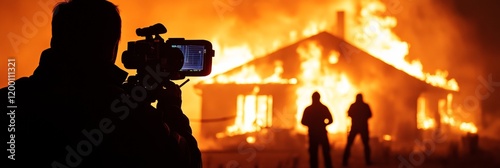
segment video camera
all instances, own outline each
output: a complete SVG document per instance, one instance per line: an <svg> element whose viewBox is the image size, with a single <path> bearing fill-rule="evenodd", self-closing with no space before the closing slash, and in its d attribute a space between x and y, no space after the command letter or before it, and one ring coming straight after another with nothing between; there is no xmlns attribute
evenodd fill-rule
<svg viewBox="0 0 500 168"><path fill-rule="evenodd" d="M159 35L166 33L167 29L161 24L159 23L152 26L144 28L139 28L135 31L138 36L145 37L145 40L134 41L128 42L127 50L122 53L122 62L127 69L137 69L139 75L144 68L149 66L155 69L159 64L161 72L167 72L171 75L167 78L171 80L183 79L187 76L206 76L211 73L212 63L212 58L214 55L214 51L210 42L206 40L186 40L183 38L170 38L166 41Z"/></svg>
<svg viewBox="0 0 500 168"><path fill-rule="evenodd" d="M214 51L210 42L206 40L186 40L183 38L170 38L166 41L159 35L167 32L167 30L162 24L159 23L149 27L136 29L136 35L146 38L143 40L128 42L127 50L122 53L122 62L127 69L137 69L137 75L127 77L127 82L123 84L126 91L131 92L135 86L141 86L147 88L147 101L154 102L166 85L171 80L183 79L187 76L206 76L211 73L212 63L212 58L214 55ZM158 74L169 74L163 75L159 87L148 88L145 84L151 84L147 80L152 78L146 78L149 74L148 70ZM189 79L180 85L184 85Z"/></svg>

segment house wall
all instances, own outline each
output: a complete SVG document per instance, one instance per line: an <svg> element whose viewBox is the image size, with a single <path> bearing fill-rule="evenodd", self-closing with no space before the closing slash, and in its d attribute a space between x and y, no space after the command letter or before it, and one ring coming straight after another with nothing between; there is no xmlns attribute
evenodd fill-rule
<svg viewBox="0 0 500 168"><path fill-rule="evenodd" d="M255 94L255 89L258 88L258 95L268 95L272 96L273 115L272 124L273 127L282 128L292 128L295 123L295 118L296 108L294 103L295 101L294 86L286 84L245 84L241 85L233 84L205 84L202 88L202 119L201 134L205 137L214 137L218 133L224 132L228 126L234 125L237 108L237 95L248 95Z"/></svg>
<svg viewBox="0 0 500 168"><path fill-rule="evenodd" d="M237 100L237 96L241 94L252 94L255 87L259 87L259 95L271 95L273 98L273 118L272 127L277 128L294 128L297 120L296 115L297 110L295 102L296 98L294 85L249 85L221 84L213 84L204 86L202 93L202 119L201 134L205 137L214 137L218 133L225 131L227 127L233 125L235 121ZM392 135L394 137L401 140L413 140L418 137L418 132L416 127L417 99L421 93L417 92L410 92L406 91L405 94L401 94L402 91L394 87L378 87L378 91L372 90L363 90L365 101L371 106L373 113L373 117L369 122L372 136L380 136L386 134ZM383 89L385 92L378 92Z"/></svg>
<svg viewBox="0 0 500 168"><path fill-rule="evenodd" d="M223 87L223 85L211 85L202 91L202 108L201 117L202 121L201 126L201 133L203 137L215 137L216 133L224 131L228 125L234 123L234 118L236 114L236 97L239 93L232 91L232 89L227 87Z"/></svg>

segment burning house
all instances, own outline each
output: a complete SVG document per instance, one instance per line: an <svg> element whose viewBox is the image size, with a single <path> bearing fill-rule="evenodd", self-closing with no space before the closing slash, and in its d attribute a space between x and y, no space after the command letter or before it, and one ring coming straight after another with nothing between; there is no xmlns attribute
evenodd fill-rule
<svg viewBox="0 0 500 168"><path fill-rule="evenodd" d="M266 56L261 57L200 83L195 87L201 91L202 103L202 119L208 120L222 117L226 118L213 122L206 122L201 125L202 136L219 138L256 132L265 128L276 128L305 133L305 128L300 123L303 111L311 102L311 94L316 90L322 95L321 100L330 110L335 122L326 128L331 133L345 133L349 130L350 122L346 112L357 93L363 93L366 101L370 104L374 115L369 124L373 136L392 135L399 139L415 139L419 128L438 127L440 113L445 112L447 105L451 103L451 96L454 91L431 85L400 70L355 47L342 39L327 32L322 32L280 49Z"/></svg>
<svg viewBox="0 0 500 168"><path fill-rule="evenodd" d="M395 18L378 16L377 14L386 10L383 4L374 2L368 4L361 9L357 24L344 31L345 12L338 12L335 35L327 31L319 31L289 45L280 48L271 53L253 60L199 83L195 87L202 99L201 112L201 135L205 138L222 139L234 137L245 138L250 144L258 141L255 134L272 130L279 130L297 138L305 134L307 129L300 122L304 110L311 102L311 94L317 90L321 95L321 100L331 111L334 122L326 128L331 135L344 135L350 128L350 120L347 116L347 110L354 101L356 93L362 93L366 102L372 107L373 115L369 122L371 136L375 138L412 142L417 138L422 138L427 130L444 130L449 132L470 133L477 133L477 129L471 120L457 115L460 111L456 106L454 98L460 89L455 79L448 79L446 71L438 71L433 74L424 72L421 63L417 60L409 61L405 59L409 52L409 45L401 40L391 30L396 24ZM346 136L335 136L342 140Z"/></svg>

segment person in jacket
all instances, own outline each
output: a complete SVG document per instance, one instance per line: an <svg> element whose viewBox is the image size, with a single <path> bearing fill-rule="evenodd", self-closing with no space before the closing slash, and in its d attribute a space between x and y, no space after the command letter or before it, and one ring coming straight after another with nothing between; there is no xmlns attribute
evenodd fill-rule
<svg viewBox="0 0 500 168"><path fill-rule="evenodd" d="M10 92L15 92L15 101L0 101L1 108L11 112L15 119L15 130L7 130L7 135L14 135L15 147L13 159L7 159L7 167L46 167L57 168L80 167L124 167L128 168L151 167L201 167L201 154L198 148L196 139L192 136L189 120L181 110L181 91L179 86L170 81L164 81L166 88L158 99L158 108L152 107L150 102L143 99L149 92L140 92L145 89L138 85L130 91L125 90L123 84L128 74L115 65L119 40L121 35L121 19L117 6L107 0L70 0L57 4L53 12L51 47L42 52L38 66L31 76L21 78L10 84L16 89L5 88L0 89L0 95L6 95ZM154 85L155 80L148 83Z"/></svg>
<svg viewBox="0 0 500 168"><path fill-rule="evenodd" d="M312 104L305 109L301 121L302 124L308 127L309 148L310 162L310 167L314 168L318 167L318 147L321 146L323 154L325 167L330 168L332 167L332 163L330 153L330 146L327 133L326 126L333 122L332 116L329 110L325 105L321 103L320 99L320 95L317 91L312 94Z"/></svg>
<svg viewBox="0 0 500 168"><path fill-rule="evenodd" d="M370 152L371 154L369 143L369 138L368 119L372 118L372 113L370 108L368 104L363 101L363 95L360 93L356 95L356 100L350 107L348 111L348 116L351 117L352 124L350 132L349 132L345 149L343 156L343 165L346 166L348 165L348 160L350 156L350 151L354 140L357 135L360 134L364 148L365 162L368 166L372 164L370 157Z"/></svg>

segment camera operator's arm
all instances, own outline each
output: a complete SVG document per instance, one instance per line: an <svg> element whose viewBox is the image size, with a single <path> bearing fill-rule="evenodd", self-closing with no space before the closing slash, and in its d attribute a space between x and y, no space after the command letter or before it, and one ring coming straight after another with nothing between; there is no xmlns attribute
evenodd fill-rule
<svg viewBox="0 0 500 168"><path fill-rule="evenodd" d="M186 164L190 164L191 165L186 167L201 167L201 154L198 148L196 139L192 135L192 131L187 116L183 112L181 108L182 100L181 95L182 93L179 86L172 82L168 81L165 89L160 92L158 99L157 109L163 113L163 118L165 123L170 130L171 136L173 136L177 141L180 153L181 160L185 161Z"/></svg>

